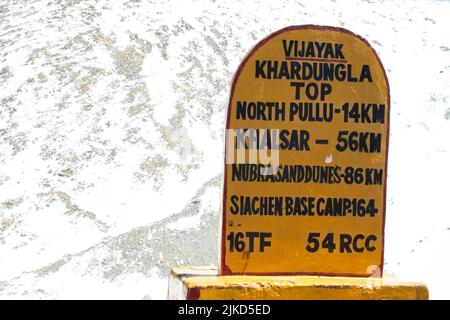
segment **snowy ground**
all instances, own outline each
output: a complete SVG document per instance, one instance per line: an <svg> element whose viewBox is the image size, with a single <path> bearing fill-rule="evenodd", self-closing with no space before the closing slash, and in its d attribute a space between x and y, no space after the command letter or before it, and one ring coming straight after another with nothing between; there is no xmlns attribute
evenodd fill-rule
<svg viewBox="0 0 450 320"><path fill-rule="evenodd" d="M450 1L360 1L272 1L105 1L0 0L0 298L166 298L168 268L176 265L216 263L218 219L220 207L224 117L230 81L241 59L256 42L269 33L289 25L312 24L339 26L352 30L369 40L379 54L388 72L392 101L386 237L386 271L408 279L424 281L429 285L431 298L449 298L450 271L450 169L450 36Z"/></svg>

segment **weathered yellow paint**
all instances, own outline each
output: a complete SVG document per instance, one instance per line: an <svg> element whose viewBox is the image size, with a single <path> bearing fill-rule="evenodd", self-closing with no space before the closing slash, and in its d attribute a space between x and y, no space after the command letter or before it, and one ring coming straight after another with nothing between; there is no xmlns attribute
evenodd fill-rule
<svg viewBox="0 0 450 320"><path fill-rule="evenodd" d="M300 276L222 276L220 277L196 277L183 279L185 286L193 293L194 297L202 300L229 299L261 299L276 300L280 299L291 300L314 300L333 299L346 300L387 299L424 300L428 299L428 288L423 284L411 282L405 282L392 278L377 278L338 277Z"/></svg>
<svg viewBox="0 0 450 320"><path fill-rule="evenodd" d="M169 289L169 299L178 299L227 300L233 299L242 300L248 299L287 300L323 300L327 299L352 300L374 300L379 299L428 300L428 290L425 284L414 282L403 281L393 276L386 276L382 278L338 277L310 276L216 276L217 270L211 267L185 267L183 268L174 268L171 273L171 285Z"/></svg>
<svg viewBox="0 0 450 320"><path fill-rule="evenodd" d="M223 206L223 226L221 275L256 274L312 274L349 276L382 275L383 260L385 197L389 110L389 88L383 68L374 50L361 38L345 30L312 26L287 28L265 39L246 57L235 77L229 107L227 129L251 128L266 129L308 130L310 134L310 151L280 150L280 165L340 166L343 170L349 166L355 168L373 168L384 171L382 185L348 184L342 182L333 184L319 183L281 183L232 181L232 164L225 164L225 194ZM346 62L334 61L329 63L351 65L354 78L359 76L364 64L370 67L373 82L319 81L314 83L330 83L333 91L322 100L295 99L295 91L290 83L297 79L265 79L255 76L256 61L271 60L280 63L293 61L285 56L282 40L293 40L342 44ZM244 215L230 213L231 195L255 197L292 197L299 196L319 198L353 198L366 200L374 199L378 213L374 216L354 216L355 212L336 217L313 215L298 216ZM341 110L330 123L309 121L273 121L237 119L237 101L285 102L287 107L290 102L328 102ZM380 153L349 152L337 152L336 147L338 134L341 130L382 134ZM342 104L349 103L384 104L384 123L364 123L352 121L344 122ZM256 250L249 252L247 239L246 249L241 252L233 251L227 238L230 234L241 232L245 235L248 231L271 233L271 245L262 252L258 251L259 241L254 242ZM341 234L377 236L372 243L376 250L350 253L340 251L339 243ZM325 249L311 253L306 250L310 233L320 233L320 244L328 233L333 233L336 249L332 253ZM315 139L329 139L329 145L314 144ZM323 63L313 59L308 60L312 63ZM359 245L363 244L365 240L360 240ZM309 288L315 292L320 289Z"/></svg>

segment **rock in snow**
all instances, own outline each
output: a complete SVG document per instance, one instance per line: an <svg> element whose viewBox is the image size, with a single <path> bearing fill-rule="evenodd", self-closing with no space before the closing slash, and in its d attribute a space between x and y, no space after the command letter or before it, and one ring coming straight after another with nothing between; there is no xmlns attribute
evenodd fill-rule
<svg viewBox="0 0 450 320"><path fill-rule="evenodd" d="M428 283L432 298L450 298L447 271L450 267L450 207L447 202L449 195L450 165L450 40L448 36L450 1L357 1L351 5L346 1L193 1L117 1L97 0L75 1L11 0L0 3L0 298L166 298L168 270L173 266L192 264L216 264L222 169L224 120L231 78L244 55L262 37L287 25L312 24L340 26L351 30L366 38L379 54L388 72L392 101L385 259L387 272Z"/></svg>

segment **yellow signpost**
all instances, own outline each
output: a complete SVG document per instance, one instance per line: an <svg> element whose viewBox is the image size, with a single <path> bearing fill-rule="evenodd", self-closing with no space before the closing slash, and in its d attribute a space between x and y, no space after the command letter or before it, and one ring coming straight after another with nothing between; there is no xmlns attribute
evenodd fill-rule
<svg viewBox="0 0 450 320"><path fill-rule="evenodd" d="M428 290L425 284L400 280L383 274L384 230L386 203L386 187L390 105L389 86L384 69L376 53L365 40L345 29L310 25L288 27L273 33L258 43L245 57L233 79L226 122L226 148L222 210L221 259L219 269L207 267L192 267L172 268L168 293L170 299L428 299Z"/></svg>
<svg viewBox="0 0 450 320"><path fill-rule="evenodd" d="M382 65L376 53L365 40L346 30L319 26L287 27L270 35L255 46L241 64L233 80L228 109L227 126L227 151L225 167L221 275L239 274L315 274L320 275L381 276L383 265L386 175L389 128L389 85Z"/></svg>

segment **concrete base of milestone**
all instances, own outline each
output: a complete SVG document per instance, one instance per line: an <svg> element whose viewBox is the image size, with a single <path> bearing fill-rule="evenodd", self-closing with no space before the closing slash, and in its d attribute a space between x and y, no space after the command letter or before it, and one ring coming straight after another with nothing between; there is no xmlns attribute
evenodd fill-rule
<svg viewBox="0 0 450 320"><path fill-rule="evenodd" d="M170 276L168 298L172 300L272 300L332 300L428 300L428 290L426 284L402 281L392 276L386 276L382 278L342 277L310 276L218 276L218 270L212 267L183 267L172 269Z"/></svg>

